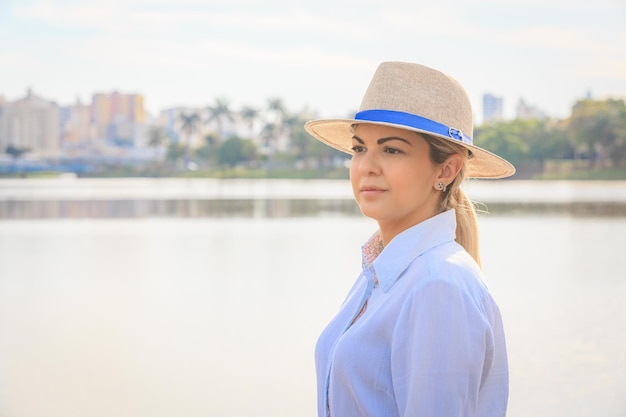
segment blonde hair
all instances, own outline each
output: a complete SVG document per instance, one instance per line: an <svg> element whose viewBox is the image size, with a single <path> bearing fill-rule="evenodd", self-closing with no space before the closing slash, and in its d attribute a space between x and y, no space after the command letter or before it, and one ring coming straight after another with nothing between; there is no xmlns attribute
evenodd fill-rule
<svg viewBox="0 0 626 417"><path fill-rule="evenodd" d="M457 226L456 227L456 240L475 260L479 266L481 266L479 246L479 235L476 210L474 205L461 187L461 184L465 178L465 173L468 160L473 157L472 152L463 147L455 144L449 141L436 138L430 136L422 135L429 145L430 151L430 157L433 162L439 164L443 163L450 155L457 154L463 156L463 165L459 173L451 183L447 185L446 191L441 193L441 199L439 209L439 213L451 209L455 209Z"/></svg>

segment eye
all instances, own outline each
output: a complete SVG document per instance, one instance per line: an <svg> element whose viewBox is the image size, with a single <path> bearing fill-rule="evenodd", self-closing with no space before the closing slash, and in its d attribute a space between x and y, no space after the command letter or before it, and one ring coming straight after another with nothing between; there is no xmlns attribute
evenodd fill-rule
<svg viewBox="0 0 626 417"><path fill-rule="evenodd" d="M365 147L364 147L360 145L355 145L351 148L354 153L360 153L365 151Z"/></svg>
<svg viewBox="0 0 626 417"><path fill-rule="evenodd" d="M400 150L396 148L390 147L385 147L384 150L385 153L394 154L401 154L404 153Z"/></svg>

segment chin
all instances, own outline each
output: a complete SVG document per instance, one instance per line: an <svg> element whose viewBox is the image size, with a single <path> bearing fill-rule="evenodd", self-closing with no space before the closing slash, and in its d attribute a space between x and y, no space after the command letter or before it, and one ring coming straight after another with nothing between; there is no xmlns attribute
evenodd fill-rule
<svg viewBox="0 0 626 417"><path fill-rule="evenodd" d="M377 221L380 217L381 213L377 210L373 208L366 205L359 205L360 210L363 216L370 218Z"/></svg>

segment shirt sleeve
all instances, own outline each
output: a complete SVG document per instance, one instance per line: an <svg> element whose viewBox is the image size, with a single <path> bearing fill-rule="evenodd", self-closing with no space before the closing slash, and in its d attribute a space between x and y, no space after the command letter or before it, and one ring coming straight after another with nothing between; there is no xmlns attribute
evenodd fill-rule
<svg viewBox="0 0 626 417"><path fill-rule="evenodd" d="M417 289L406 299L393 332L391 351L392 382L400 416L470 417L476 415L481 380L488 371L493 353L493 332L480 303L464 288L455 283L444 281L432 281Z"/></svg>

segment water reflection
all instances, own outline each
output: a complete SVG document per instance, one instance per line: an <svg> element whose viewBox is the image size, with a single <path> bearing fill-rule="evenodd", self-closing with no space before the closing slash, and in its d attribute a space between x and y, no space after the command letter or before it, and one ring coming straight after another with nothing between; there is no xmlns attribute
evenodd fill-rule
<svg viewBox="0 0 626 417"><path fill-rule="evenodd" d="M359 208L352 199L173 199L169 200L155 199L118 199L114 200L0 200L0 219L8 220L17 219L74 219L89 218L94 219L117 218L227 218L231 217L258 218L317 217L326 216L360 216ZM479 210L486 211L492 214L517 214L568 215L578 217L598 216L603 217L626 217L626 204L622 202L581 202L559 203L538 203L518 202L516 203L490 203L486 205L478 205Z"/></svg>
<svg viewBox="0 0 626 417"><path fill-rule="evenodd" d="M0 219L11 219L104 218L143 218L147 217L168 218L212 218L237 217L252 218L259 217L266 218L311 217L334 215L346 215L350 216L359 214L359 210L354 201L329 199L311 200L242 199L232 200L184 200L54 200L32 201L0 201Z"/></svg>

